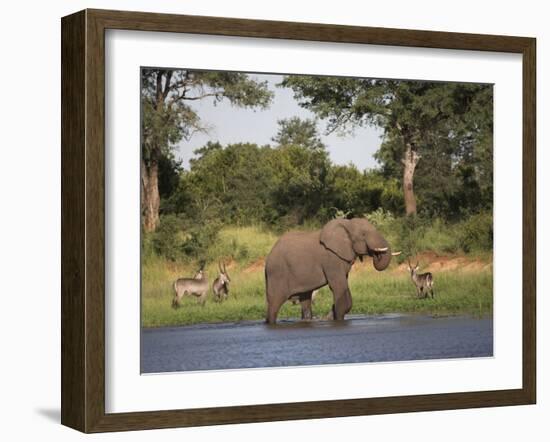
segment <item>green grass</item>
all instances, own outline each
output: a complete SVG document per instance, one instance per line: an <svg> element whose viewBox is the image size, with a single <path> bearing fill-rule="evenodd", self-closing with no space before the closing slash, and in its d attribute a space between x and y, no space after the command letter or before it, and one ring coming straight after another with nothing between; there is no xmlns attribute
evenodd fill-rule
<svg viewBox="0 0 550 442"><path fill-rule="evenodd" d="M217 241L208 250L208 255L211 261L215 262L217 257L232 256L242 265L250 264L266 256L278 238L275 234L260 227L252 226L246 227L227 227L221 230Z"/></svg>
<svg viewBox="0 0 550 442"><path fill-rule="evenodd" d="M198 305L195 297L184 297L180 308L175 310L170 307L173 295L172 283L177 277L190 276L197 270L197 265L171 262L155 256L149 256L144 259L142 270L142 326L149 327L184 325L209 322L226 322L264 319L266 310L263 259L277 239L274 235L253 227L241 228L232 227L222 231L217 246L219 250L217 256L224 256L228 247L237 247L237 254L228 266L231 282L229 299L222 303L215 303L210 293L205 306ZM395 262L385 272L375 272L368 259L362 264L356 263L349 278L353 301L352 314L413 313L436 315L466 315L483 316L492 314L493 304L492 266L487 265L491 260L491 254L478 255L465 259L469 263L474 261L481 262L479 269L434 271L435 299L415 299L415 288L406 272ZM323 287L313 307L314 316L321 317L329 312L333 302L330 290ZM279 318L300 318L300 306L285 303L279 314ZM216 275L217 263L213 260L206 268L210 282Z"/></svg>

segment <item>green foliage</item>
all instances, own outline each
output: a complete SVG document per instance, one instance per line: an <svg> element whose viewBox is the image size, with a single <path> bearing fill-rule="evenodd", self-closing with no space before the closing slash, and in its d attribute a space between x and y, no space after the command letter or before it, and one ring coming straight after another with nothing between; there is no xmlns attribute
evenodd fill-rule
<svg viewBox="0 0 550 442"><path fill-rule="evenodd" d="M415 256L419 253L422 239L425 234L427 226L423 219L417 216L409 216L400 218L396 225L397 228L398 242L403 253L403 258Z"/></svg>
<svg viewBox="0 0 550 442"><path fill-rule="evenodd" d="M412 256L420 251L431 250L445 253L489 250L492 244L492 88L486 85L300 76L287 76L281 85L292 88L301 105L327 121L329 131L347 132L358 126L372 124L384 128L384 142L376 155L383 168L379 170L360 171L353 164L337 165L332 163L317 131L316 121L295 117L279 120L279 129L272 139L276 144L263 146L247 143L222 144L210 142L197 150L188 170L183 170L170 151L174 143L206 127L185 101L196 99L229 100L238 106L266 107L273 96L265 84L245 74L176 70L144 69L142 73L143 129L143 157L147 161L153 148L158 148L159 184L162 217L158 233L144 236L144 253L154 253L174 261L214 260L223 255L242 262L257 256L253 246L233 237L230 244L219 239L220 227L262 225L279 234L290 229L314 229L337 216L356 217L368 215L395 248L403 250L405 256ZM416 170L415 185L419 210L417 216L402 218L404 208L401 161L405 137L422 156Z"/></svg>
<svg viewBox="0 0 550 442"><path fill-rule="evenodd" d="M169 214L161 216L159 225L156 231L148 234L143 234L143 250L145 257L150 256L152 252L157 256L165 258L171 261L204 261L209 258L208 251L209 247L216 243L221 224L213 222L203 224L187 223L181 218L173 214Z"/></svg>
<svg viewBox="0 0 550 442"><path fill-rule="evenodd" d="M183 235L182 224L178 217L172 214L169 214L161 217L159 226L155 232L150 235L150 239L152 248L157 255L167 258L168 260L175 261L184 258L184 251L183 247L185 243L185 239Z"/></svg>
<svg viewBox="0 0 550 442"><path fill-rule="evenodd" d="M233 144L223 147L218 143L209 143L195 152L199 155L190 162L191 170L181 172L179 183L171 195L162 201L162 213L176 213L190 222L214 220L227 224L245 225L264 223L280 231L308 224L320 225L327 221L340 211L350 216L361 216L380 207L396 213L402 211L403 199L397 180L385 178L377 171L361 172L353 165L337 166L331 163L324 148L313 148L293 144L276 147L260 146L248 143Z"/></svg>
<svg viewBox="0 0 550 442"><path fill-rule="evenodd" d="M202 224L194 224L186 228L186 238L183 245L183 251L186 256L197 261L202 262L206 261L209 257L208 251L211 246L216 243L221 224L210 221L208 223Z"/></svg>
<svg viewBox="0 0 550 442"><path fill-rule="evenodd" d="M279 146L284 146L293 145L300 146L311 149L324 149L325 147L321 140L317 131L316 120L302 120L298 117L293 117L291 118L278 120L279 128L277 135L271 139Z"/></svg>
<svg viewBox="0 0 550 442"><path fill-rule="evenodd" d="M147 163L171 152L172 147L182 139L189 139L196 131L206 131L208 127L188 102L209 98L217 102L226 99L236 106L258 108L266 108L271 101L273 93L268 90L266 82L257 81L246 74L234 72L221 72L172 69L142 68L141 75L142 129L142 158Z"/></svg>
<svg viewBox="0 0 550 442"><path fill-rule="evenodd" d="M216 219L226 223L247 224L268 219L273 216L271 204L271 192L273 187L274 173L269 163L269 158L271 149L247 143L232 144L223 149L218 143L211 143L196 152L200 155L191 161L191 170L184 176L186 191L191 204L178 208L191 217L199 215L205 219Z"/></svg>
<svg viewBox="0 0 550 442"><path fill-rule="evenodd" d="M492 220L488 210L471 217L466 210L457 221L423 212L413 217L396 216L402 213L403 201L398 181L384 176L378 171L360 172L354 165L336 166L331 163L324 149L314 149L293 145L274 148L245 143L234 144L223 147L217 143L209 143L198 151L200 155L191 162L191 170L181 172L178 185L169 198L163 200L163 213L177 215L182 238L178 238L174 231L174 218L162 217L159 238L155 240L157 254L175 259L216 259L208 249L210 245L219 242L216 235L221 226L234 225L240 226L263 225L278 233L297 228L314 229L335 217L367 216L386 237L394 249L405 252L399 260L425 250L446 253L488 250L492 247ZM256 254L251 246L233 244L222 255L240 260Z"/></svg>
<svg viewBox="0 0 550 442"><path fill-rule="evenodd" d="M376 171L361 172L352 164L345 166L332 166L329 170L327 203L337 209L347 213L349 217L362 215L382 208L389 211L401 212L403 205L403 197L397 180L385 178Z"/></svg>
<svg viewBox="0 0 550 442"><path fill-rule="evenodd" d="M492 207L492 125L493 91L491 85L477 84L332 77L302 76L285 76L281 85L292 89L301 106L313 112L327 123L327 132L349 133L357 126L374 125L384 129L384 139L381 147L375 156L381 165L384 177L402 183L404 153L408 147L421 156L415 172L415 189L419 213L431 217L460 218L464 212L472 213Z"/></svg>
<svg viewBox="0 0 550 442"><path fill-rule="evenodd" d="M422 251L432 251L439 254L456 253L464 252L459 243L456 236L457 227L456 223L449 223L440 218L433 219L425 226L422 238L418 245L418 249ZM492 248L483 249L488 252L492 252Z"/></svg>
<svg viewBox="0 0 550 442"><path fill-rule="evenodd" d="M273 178L270 196L273 212L276 217L289 219L291 225L302 224L305 220L316 216L325 201L326 185L326 179L330 165L327 152L323 149L314 150L296 145L285 145L270 151L269 165L273 171Z"/></svg>
<svg viewBox="0 0 550 442"><path fill-rule="evenodd" d="M190 106L189 102L210 98L216 103L225 99L235 106L255 108L266 108L274 95L267 87L267 83L258 81L246 74L234 72L219 72L176 69L142 68L141 73L141 168L142 180L147 183L142 190L142 211L145 215L144 222L148 230L154 230L158 218L157 207L159 190L164 200L172 193L177 181L169 173L173 168L173 148L183 139L189 139L195 132L207 132L209 128L207 123L203 122L194 107ZM174 209L173 205L162 203L162 209L166 212ZM157 172L160 168L161 177L157 184Z"/></svg>
<svg viewBox="0 0 550 442"><path fill-rule="evenodd" d="M182 162L175 159L173 153L169 153L161 156L158 161L159 172L158 175L158 183L159 193L161 200L166 200L175 192L178 186L181 174L183 170L181 163Z"/></svg>
<svg viewBox="0 0 550 442"><path fill-rule="evenodd" d="M488 250L492 250L493 244L493 218L491 212L482 212L471 217L458 224L456 237L458 245L465 253Z"/></svg>
<svg viewBox="0 0 550 442"><path fill-rule="evenodd" d="M430 251L440 254L457 253L467 253L492 252L493 242L492 243L493 225L492 215L489 211L474 215L458 222L450 222L440 218L428 218L420 216L396 217L390 212L381 208L366 215L367 219L374 224L385 237L395 250L402 250L402 255L397 258L398 262L402 262L409 258L413 258L420 253Z"/></svg>

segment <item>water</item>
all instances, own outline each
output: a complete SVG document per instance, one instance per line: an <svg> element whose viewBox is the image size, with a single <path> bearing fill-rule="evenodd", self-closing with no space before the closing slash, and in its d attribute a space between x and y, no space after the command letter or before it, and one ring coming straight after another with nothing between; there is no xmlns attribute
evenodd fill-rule
<svg viewBox="0 0 550 442"><path fill-rule="evenodd" d="M276 327L257 321L234 323L143 329L141 336L141 373L268 367L392 361L401 361L474 357L487 357L493 355L493 318L476 319L467 317L453 317L435 318L427 316L397 315L365 316L351 316L344 321L280 321Z"/></svg>

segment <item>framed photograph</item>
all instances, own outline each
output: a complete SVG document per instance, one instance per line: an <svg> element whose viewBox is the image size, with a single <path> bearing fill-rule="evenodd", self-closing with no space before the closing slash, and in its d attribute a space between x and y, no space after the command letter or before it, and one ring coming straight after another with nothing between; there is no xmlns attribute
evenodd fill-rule
<svg viewBox="0 0 550 442"><path fill-rule="evenodd" d="M528 404L536 401L535 292L536 271L535 38L98 10L87 10L62 18L62 423L85 433Z"/></svg>

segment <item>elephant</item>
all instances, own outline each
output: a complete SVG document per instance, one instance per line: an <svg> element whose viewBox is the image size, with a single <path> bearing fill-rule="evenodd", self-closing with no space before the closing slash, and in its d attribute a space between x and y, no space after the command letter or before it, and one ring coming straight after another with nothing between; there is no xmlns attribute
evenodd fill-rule
<svg viewBox="0 0 550 442"><path fill-rule="evenodd" d="M334 301L330 318L341 321L352 308L352 299L348 284L348 275L356 258L362 259L365 255L372 256L374 268L381 271L387 268L393 257L401 252L392 253L389 244L377 229L365 218L355 218L351 219L333 219L320 230L309 232L287 232L275 244L266 259L265 270L267 306L266 323L275 325L280 306L291 297L299 298L302 309L302 319L308 320L312 319L311 300L312 292L328 284L333 294Z"/></svg>

